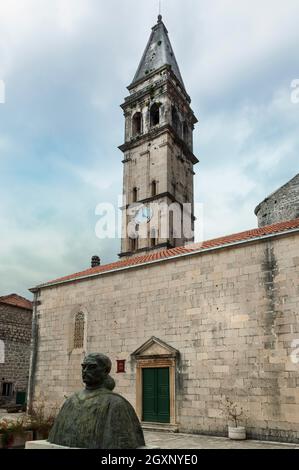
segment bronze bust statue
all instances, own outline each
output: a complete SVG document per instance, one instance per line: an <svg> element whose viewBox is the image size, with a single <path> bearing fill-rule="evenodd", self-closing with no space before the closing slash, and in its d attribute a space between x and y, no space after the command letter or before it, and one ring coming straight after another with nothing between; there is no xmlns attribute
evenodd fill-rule
<svg viewBox="0 0 299 470"><path fill-rule="evenodd" d="M106 355L94 353L86 356L82 365L82 378L85 385L85 389L72 395L63 405L56 419L53 427L49 435L48 442L74 448L105 449L133 449L145 446L143 432L139 421L134 409L127 400L112 391L116 385L113 379L109 374L111 369L111 361Z"/></svg>

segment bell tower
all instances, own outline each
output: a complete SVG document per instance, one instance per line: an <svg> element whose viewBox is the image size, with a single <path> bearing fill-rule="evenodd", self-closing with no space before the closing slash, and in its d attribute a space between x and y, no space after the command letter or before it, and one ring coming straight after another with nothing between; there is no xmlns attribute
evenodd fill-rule
<svg viewBox="0 0 299 470"><path fill-rule="evenodd" d="M191 100L186 91L180 71L161 15L159 15L157 24L153 27L148 43L133 81L128 88L130 94L121 106L125 117L125 143L119 147L124 154L122 225L122 241L120 257L127 257L138 254L147 254L151 252L181 246L193 241L194 219L194 197L193 193L194 165L199 162L193 153L193 130L197 120L190 106Z"/></svg>

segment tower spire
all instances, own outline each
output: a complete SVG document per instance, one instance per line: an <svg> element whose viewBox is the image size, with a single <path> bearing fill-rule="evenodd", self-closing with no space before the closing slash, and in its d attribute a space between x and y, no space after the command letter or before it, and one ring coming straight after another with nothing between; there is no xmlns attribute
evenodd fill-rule
<svg viewBox="0 0 299 470"><path fill-rule="evenodd" d="M178 64L175 57L172 46L169 39L168 32L162 20L162 16L161 13L158 17L158 22L152 29L151 35L134 78L130 86L141 80L145 80L148 75L155 72L163 66L168 65L170 66L174 74L185 91L185 88Z"/></svg>

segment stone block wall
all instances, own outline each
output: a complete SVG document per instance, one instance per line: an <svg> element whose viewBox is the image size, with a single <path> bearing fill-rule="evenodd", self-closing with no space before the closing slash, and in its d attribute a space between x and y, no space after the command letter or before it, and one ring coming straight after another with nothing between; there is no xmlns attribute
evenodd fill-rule
<svg viewBox="0 0 299 470"><path fill-rule="evenodd" d="M293 179L283 186L277 191L264 200L256 209L255 212L258 218L258 226L260 227L294 219L299 218L299 173Z"/></svg>
<svg viewBox="0 0 299 470"><path fill-rule="evenodd" d="M15 401L17 391L26 391L28 383L30 358L31 327L32 315L31 311L3 304L0 304L0 338L4 343L4 364L1 360L0 367L0 397L4 402ZM3 382L13 383L14 394L9 400L1 396Z"/></svg>
<svg viewBox="0 0 299 470"><path fill-rule="evenodd" d="M42 289L38 317L39 339L34 394L35 402L46 401L50 407L63 402L64 396L82 387L80 376L80 363L85 352L103 352L111 357L113 364L112 374L116 380L116 391L126 396L135 407L136 401L136 365L130 355L153 335L181 352L176 369L176 421L181 432L227 435L227 421L221 413L221 400L227 396L248 410L247 435L256 438L299 442L299 352L296 348L299 344L299 237L298 233L192 255L104 275L100 277ZM71 315L83 309L87 312L87 334L86 351L68 352ZM126 374L116 374L116 359L126 359Z"/></svg>

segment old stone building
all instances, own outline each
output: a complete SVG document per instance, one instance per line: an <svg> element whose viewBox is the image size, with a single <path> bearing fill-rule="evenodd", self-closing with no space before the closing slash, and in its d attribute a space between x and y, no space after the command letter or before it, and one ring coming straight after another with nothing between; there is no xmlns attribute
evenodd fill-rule
<svg viewBox="0 0 299 470"><path fill-rule="evenodd" d="M165 240L155 236L153 242L150 230L144 239L139 236L140 226L135 231L135 238L125 234L120 260L109 265L93 267L35 287L34 320L34 332L29 390L31 406L42 401L54 407L76 389L81 387L80 366L84 353L100 351L111 357L118 391L132 403L145 427L164 427L185 432L227 435L227 421L220 410L222 401L226 396L248 410L247 431L251 437L299 442L299 361L298 357L299 333L299 218L293 219L198 244L184 245L186 239L173 237L173 232ZM195 120L164 25L160 16L131 87L132 95L125 103L126 133L124 172L124 192L130 203L143 201L146 206L154 198L162 199L168 204L175 199L181 207L185 199L193 205L193 165L197 162L192 152L192 131ZM180 125L187 121L188 137L174 128L177 114ZM151 112L157 98L158 102L153 113L153 129L151 125ZM151 212L146 213L144 224L149 223ZM188 218L193 221L192 207ZM158 47L164 48L159 56Z"/></svg>
<svg viewBox="0 0 299 470"><path fill-rule="evenodd" d="M0 390L0 400L2 404L12 403L18 401L21 405L25 400L29 375L30 349L32 322L32 302L16 294L12 294L6 296L0 297Z"/></svg>
<svg viewBox="0 0 299 470"><path fill-rule="evenodd" d="M259 204L255 210L255 214L257 215L259 227L261 227L282 221L291 220L299 217L299 174L298 174L284 185L267 197L264 201Z"/></svg>

